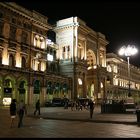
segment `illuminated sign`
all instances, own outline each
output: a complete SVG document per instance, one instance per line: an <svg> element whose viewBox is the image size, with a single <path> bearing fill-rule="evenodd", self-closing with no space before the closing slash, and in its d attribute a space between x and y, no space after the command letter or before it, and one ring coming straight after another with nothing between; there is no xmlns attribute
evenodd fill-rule
<svg viewBox="0 0 140 140"><path fill-rule="evenodd" d="M10 105L11 103L11 98L3 98L3 105Z"/></svg>

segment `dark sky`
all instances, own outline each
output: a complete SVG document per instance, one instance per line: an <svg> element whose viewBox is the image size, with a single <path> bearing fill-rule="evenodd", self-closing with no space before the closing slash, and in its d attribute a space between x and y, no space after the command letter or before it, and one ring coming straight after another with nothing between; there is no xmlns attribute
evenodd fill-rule
<svg viewBox="0 0 140 140"><path fill-rule="evenodd" d="M53 24L58 20L65 18L67 18L73 16L77 16L86 22L87 25L94 30L94 31L103 33L106 37L109 42L110 42L108 46L107 47L107 52L113 52L117 54L118 54L118 49L123 45L133 44L137 47L139 51L138 54L130 58L130 63L140 67L140 62L139 64L140 58L140 3L137 1L129 1L125 0L119 1L111 0L113 1L103 0L102 1L96 0L43 0L38 1L36 0L28 1L24 0L25 1L18 0L17 3L26 8L30 10L35 10L48 17L48 22L52 24Z"/></svg>

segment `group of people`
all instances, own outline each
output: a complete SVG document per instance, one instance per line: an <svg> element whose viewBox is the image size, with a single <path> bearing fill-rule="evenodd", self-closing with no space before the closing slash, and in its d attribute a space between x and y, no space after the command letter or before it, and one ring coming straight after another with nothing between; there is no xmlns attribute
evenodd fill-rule
<svg viewBox="0 0 140 140"><path fill-rule="evenodd" d="M16 104L16 99L12 99L12 101L10 105L10 111L11 119L11 123L10 127L12 128L14 121L15 117L16 119L16 114L18 114L19 119L18 124L18 128L19 128L24 124L22 122L24 114L28 112L26 112L26 107L22 99L19 103L20 104Z"/></svg>
<svg viewBox="0 0 140 140"><path fill-rule="evenodd" d="M23 100L20 101L18 105L16 102L16 99L12 99L12 101L10 105L10 111L11 121L10 128L12 128L14 121L15 117L16 119L16 114L18 114L18 127L19 129L22 125L23 127L23 120L24 114L27 114L27 110L26 105L25 105ZM92 118L95 105L93 101L91 99L88 103L88 104L90 111L90 118ZM40 115L40 102L38 99L35 105L35 109L34 114L35 116L38 111L38 115ZM74 104L73 102L71 107L73 108Z"/></svg>
<svg viewBox="0 0 140 140"><path fill-rule="evenodd" d="M94 109L95 108L95 104L94 101L90 100L88 102L84 104L84 108L89 107L90 114L90 118L92 118ZM82 104L80 102L76 102L72 101L71 104L71 111L72 109L72 112L75 105L75 109L78 110L82 110Z"/></svg>
<svg viewBox="0 0 140 140"><path fill-rule="evenodd" d="M23 100L20 101L18 105L16 102L16 99L12 99L12 101L10 105L10 110L11 122L10 127L11 129L14 123L14 119L16 118L16 114L18 114L18 128L22 127L23 125L23 120L24 114L27 114L27 109L25 104ZM37 110L39 115L40 115L40 103L39 99L36 103L35 108L34 115L36 115Z"/></svg>

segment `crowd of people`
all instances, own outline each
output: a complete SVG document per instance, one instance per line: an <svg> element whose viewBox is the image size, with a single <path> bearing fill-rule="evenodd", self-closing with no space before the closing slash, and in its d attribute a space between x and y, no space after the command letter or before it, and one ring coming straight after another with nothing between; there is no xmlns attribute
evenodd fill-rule
<svg viewBox="0 0 140 140"><path fill-rule="evenodd" d="M95 103L91 100L81 102L78 100L74 101L70 101L70 106L72 111L75 110L80 110L87 109L88 111L89 107L89 103L91 102Z"/></svg>
<svg viewBox="0 0 140 140"><path fill-rule="evenodd" d="M85 109L90 111L90 118L92 118L94 109L95 108L95 104L94 101L90 100L82 102L81 102L77 100L75 101L71 101L70 104L72 112L74 110L79 110L77 111ZM67 107L68 109L68 106Z"/></svg>

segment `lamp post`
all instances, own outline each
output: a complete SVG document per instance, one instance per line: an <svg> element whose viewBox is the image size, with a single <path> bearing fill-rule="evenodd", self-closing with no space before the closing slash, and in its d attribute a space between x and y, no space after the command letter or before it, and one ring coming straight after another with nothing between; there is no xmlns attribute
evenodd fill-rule
<svg viewBox="0 0 140 140"><path fill-rule="evenodd" d="M134 45L129 45L127 46L122 46L119 51L119 55L123 55L127 57L128 67L128 81L129 79L128 86L128 97L132 96L131 95L130 88L130 57L136 54L138 51L135 47Z"/></svg>

